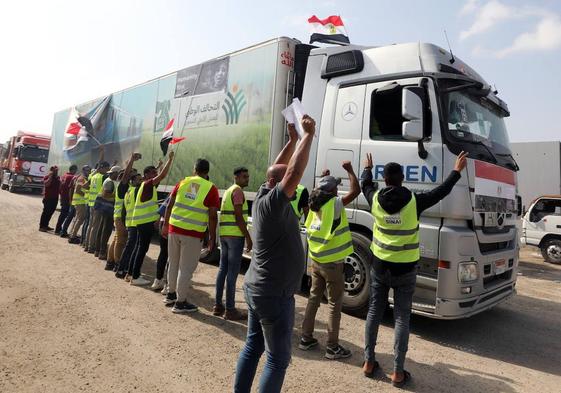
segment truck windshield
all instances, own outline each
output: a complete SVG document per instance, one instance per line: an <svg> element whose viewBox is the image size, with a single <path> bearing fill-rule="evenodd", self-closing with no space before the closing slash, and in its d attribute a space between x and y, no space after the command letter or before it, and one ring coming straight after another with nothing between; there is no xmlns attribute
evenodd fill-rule
<svg viewBox="0 0 561 393"><path fill-rule="evenodd" d="M23 146L19 150L18 158L23 160L30 161L41 162L46 163L48 159L48 150L44 149L36 148L37 147Z"/></svg>
<svg viewBox="0 0 561 393"><path fill-rule="evenodd" d="M442 96L442 100L447 139L450 143L458 145L460 149L470 153L471 158L482 159L517 171L517 166L511 154L508 136L504 119L505 114L501 108L487 99L470 93L469 89L448 92Z"/></svg>

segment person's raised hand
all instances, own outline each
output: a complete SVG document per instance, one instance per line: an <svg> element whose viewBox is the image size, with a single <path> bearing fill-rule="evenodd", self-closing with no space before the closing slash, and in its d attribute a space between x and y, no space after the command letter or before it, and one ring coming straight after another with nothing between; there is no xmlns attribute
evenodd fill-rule
<svg viewBox="0 0 561 393"><path fill-rule="evenodd" d="M467 159L468 153L463 151L457 156L457 157L454 168L455 171L461 172L467 165Z"/></svg>
<svg viewBox="0 0 561 393"><path fill-rule="evenodd" d="M366 157L363 163L365 169L371 169L373 168L373 164L372 155L371 153L366 153Z"/></svg>
<svg viewBox="0 0 561 393"><path fill-rule="evenodd" d="M298 134L295 125L292 123L288 123L287 128L290 140L297 140L298 138Z"/></svg>
<svg viewBox="0 0 561 393"><path fill-rule="evenodd" d="M137 161L141 159L141 154L139 153L133 153L132 158L133 161Z"/></svg>
<svg viewBox="0 0 561 393"><path fill-rule="evenodd" d="M302 126L304 130L305 133L308 134L314 135L315 133L315 120L309 116L308 115L304 115L302 121Z"/></svg>
<svg viewBox="0 0 561 393"><path fill-rule="evenodd" d="M352 164L351 162L347 160L348 161L343 161L342 165L343 169L344 169L348 172L352 172L353 170Z"/></svg>

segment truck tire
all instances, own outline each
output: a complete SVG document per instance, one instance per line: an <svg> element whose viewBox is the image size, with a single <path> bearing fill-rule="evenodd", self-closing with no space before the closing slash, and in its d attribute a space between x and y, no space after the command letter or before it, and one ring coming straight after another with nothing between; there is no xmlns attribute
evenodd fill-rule
<svg viewBox="0 0 561 393"><path fill-rule="evenodd" d="M8 191L11 193L15 193L17 190L18 189L14 186L12 181L11 180L8 186Z"/></svg>
<svg viewBox="0 0 561 393"><path fill-rule="evenodd" d="M547 262L555 264L561 264L561 239L548 239L542 244L541 248L541 252L543 257Z"/></svg>
<svg viewBox="0 0 561 393"><path fill-rule="evenodd" d="M354 249L353 253L345 259L344 274L345 272L345 291L343 301L343 310L347 313L361 317L365 316L368 310L369 300L370 269L371 261L370 240L364 235L353 231L352 236Z"/></svg>

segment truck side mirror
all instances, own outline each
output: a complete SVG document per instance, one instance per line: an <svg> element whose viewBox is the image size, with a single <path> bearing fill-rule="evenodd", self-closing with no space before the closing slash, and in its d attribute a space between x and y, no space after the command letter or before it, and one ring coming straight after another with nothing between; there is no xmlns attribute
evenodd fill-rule
<svg viewBox="0 0 561 393"><path fill-rule="evenodd" d="M402 125L402 135L404 139L411 141L421 141L424 136L424 129L423 114L424 110L423 105L424 90L422 87L414 86L403 87L402 96L402 117L409 121L404 121Z"/></svg>

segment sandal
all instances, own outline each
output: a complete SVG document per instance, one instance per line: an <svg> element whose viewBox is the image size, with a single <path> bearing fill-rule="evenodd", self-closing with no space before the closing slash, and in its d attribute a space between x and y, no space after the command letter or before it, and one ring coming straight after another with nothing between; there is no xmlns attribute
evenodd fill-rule
<svg viewBox="0 0 561 393"><path fill-rule="evenodd" d="M369 378L373 378L377 372L380 368L378 361L375 361L371 364L373 364L372 370L369 372L363 371L365 377ZM366 361L363 365L363 368L365 363L366 365Z"/></svg>
<svg viewBox="0 0 561 393"><path fill-rule="evenodd" d="M392 380L392 385L395 387L400 388L404 386L411 378L411 374L408 371L404 370L403 371L403 379L400 381L399 382Z"/></svg>

